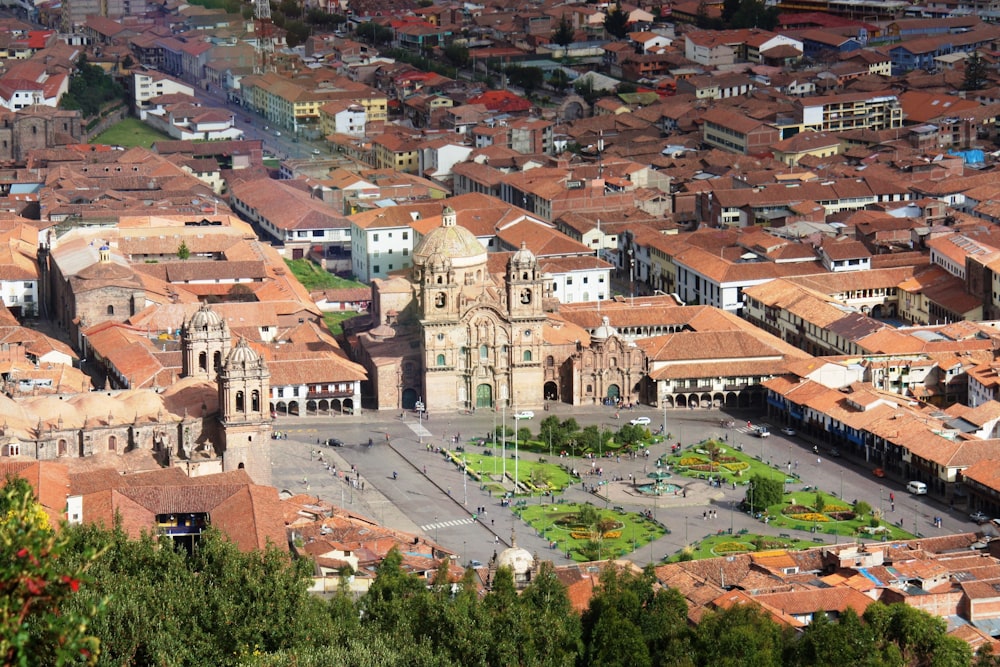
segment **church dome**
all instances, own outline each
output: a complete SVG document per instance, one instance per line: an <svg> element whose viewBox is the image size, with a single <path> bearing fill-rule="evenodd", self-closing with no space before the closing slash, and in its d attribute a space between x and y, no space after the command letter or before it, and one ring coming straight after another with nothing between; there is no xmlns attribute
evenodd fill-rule
<svg viewBox="0 0 1000 667"><path fill-rule="evenodd" d="M189 323L189 328L197 330L203 330L209 328L215 328L222 325L222 317L207 305L203 303L201 307L193 314Z"/></svg>
<svg viewBox="0 0 1000 667"><path fill-rule="evenodd" d="M515 252L510 261L512 266L517 267L527 267L533 265L535 262L535 255L526 247L526 243L522 240L519 250Z"/></svg>
<svg viewBox="0 0 1000 667"><path fill-rule="evenodd" d="M228 365L235 365L250 366L257 363L260 359L259 355L247 344L245 338L240 338L238 344L233 348L228 357L226 363Z"/></svg>
<svg viewBox="0 0 1000 667"><path fill-rule="evenodd" d="M512 546L502 551L499 555L497 561L497 567L506 567L510 569L516 581L525 577L530 573L534 566L534 559L530 552L512 543Z"/></svg>
<svg viewBox="0 0 1000 667"><path fill-rule="evenodd" d="M602 319L602 324L592 333L592 338L596 340L605 340L618 333L616 329L610 325L609 317L605 316Z"/></svg>
<svg viewBox="0 0 1000 667"><path fill-rule="evenodd" d="M429 258L436 255L442 255L450 260L452 267L459 269L487 263L487 250L471 231L456 224L454 211L446 207L442 217L442 226L434 229L427 234L413 251L414 266L425 266Z"/></svg>

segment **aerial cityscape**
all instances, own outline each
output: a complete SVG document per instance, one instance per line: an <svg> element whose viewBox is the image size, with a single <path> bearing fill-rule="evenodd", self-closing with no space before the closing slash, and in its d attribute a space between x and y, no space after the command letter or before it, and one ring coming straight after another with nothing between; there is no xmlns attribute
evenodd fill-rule
<svg viewBox="0 0 1000 667"><path fill-rule="evenodd" d="M653 0L646 2L312 0L10 0L0 8L0 533L0 662L5 665L1000 665L1000 179L1000 3L959 0Z"/></svg>

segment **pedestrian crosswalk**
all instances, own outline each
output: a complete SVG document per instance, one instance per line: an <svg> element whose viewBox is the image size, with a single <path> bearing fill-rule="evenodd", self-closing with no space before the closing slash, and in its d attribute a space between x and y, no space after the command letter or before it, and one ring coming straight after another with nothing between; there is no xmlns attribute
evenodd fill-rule
<svg viewBox="0 0 1000 667"><path fill-rule="evenodd" d="M422 437L429 437L433 434L425 427L421 424L417 423L410 423L409 427L417 436Z"/></svg>
<svg viewBox="0 0 1000 667"><path fill-rule="evenodd" d="M421 531L426 532L439 529L472 524L476 523L475 519L468 517L466 518L436 522L437 523L428 524L420 526Z"/></svg>

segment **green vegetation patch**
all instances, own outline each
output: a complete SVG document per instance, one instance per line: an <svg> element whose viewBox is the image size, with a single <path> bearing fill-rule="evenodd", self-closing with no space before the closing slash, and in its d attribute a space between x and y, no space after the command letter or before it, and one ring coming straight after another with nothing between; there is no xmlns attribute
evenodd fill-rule
<svg viewBox="0 0 1000 667"><path fill-rule="evenodd" d="M306 289L310 291L316 290L369 287L363 283L342 278L327 271L317 264L307 259L300 259L292 260L286 259L285 262L289 269Z"/></svg>
<svg viewBox="0 0 1000 667"><path fill-rule="evenodd" d="M113 125L93 139L90 143L117 146L122 146L127 148L138 147L150 148L154 142L173 139L171 137L156 130L136 118L127 118Z"/></svg>
<svg viewBox="0 0 1000 667"><path fill-rule="evenodd" d="M550 546L567 554L574 560L580 562L621 557L637 550L665 534L666 530L659 524L639 514L597 508L590 504L567 503L543 504L514 507L516 513L540 536L549 540Z"/></svg>

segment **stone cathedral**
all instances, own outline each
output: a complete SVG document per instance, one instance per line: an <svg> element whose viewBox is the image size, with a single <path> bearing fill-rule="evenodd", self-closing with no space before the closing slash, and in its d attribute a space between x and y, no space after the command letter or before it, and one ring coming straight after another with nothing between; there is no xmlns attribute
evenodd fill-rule
<svg viewBox="0 0 1000 667"><path fill-rule="evenodd" d="M464 409L537 408L543 404L545 300L551 298L549 281L541 274L536 257L524 247L512 254L503 273L490 274L487 250L473 233L458 224L454 209L444 208L441 226L430 231L413 251L413 265L409 275L373 281L373 327L353 341L355 356L367 367L379 405L412 408L419 400L431 411Z"/></svg>

